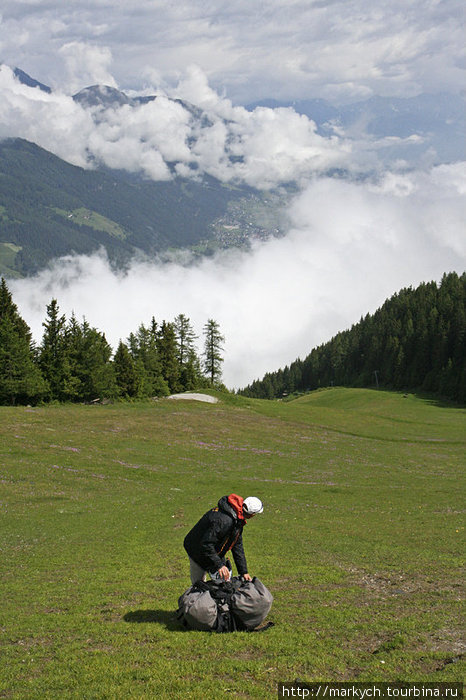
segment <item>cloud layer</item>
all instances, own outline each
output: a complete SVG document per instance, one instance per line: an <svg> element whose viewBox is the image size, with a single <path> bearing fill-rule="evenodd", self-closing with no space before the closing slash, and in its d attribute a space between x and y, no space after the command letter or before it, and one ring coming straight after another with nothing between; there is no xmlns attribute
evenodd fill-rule
<svg viewBox="0 0 466 700"><path fill-rule="evenodd" d="M444 272L465 270L466 244L464 237L466 168L464 163L404 175L388 174L373 182L351 182L326 178L313 181L297 196L290 209L292 227L287 236L256 245L251 253L229 251L189 266L173 263L148 264L135 261L127 273L118 275L111 271L105 257L99 256L66 259L32 279L13 281L11 285L15 300L38 339L41 335L46 304L55 296L65 314L85 315L89 322L105 332L112 345L151 318L171 320L179 313L188 314L199 334L206 319L212 317L218 321L226 338L224 378L229 387L238 387L307 353L315 346L358 321L361 315L375 310L389 296L403 287L434 279L439 280Z"/></svg>
<svg viewBox="0 0 466 700"><path fill-rule="evenodd" d="M234 101L243 103L271 96L279 98L322 97L327 99L349 101L379 94L390 96L409 96L423 92L460 91L465 82L460 68L464 65L464 14L462 4L457 0L434 2L394 0L389 3L379 0L368 3L364 0L273 0L252 3L248 0L211 0L200 3L193 0L140 0L136 3L116 3L110 0L76 0L39 2L32 0L3 0L0 28L0 55L9 65L17 65L45 82L50 80L57 86L79 88L108 76L110 71L119 85L141 88L146 83L176 83L188 64L200 65L216 89L225 89Z"/></svg>
<svg viewBox="0 0 466 700"><path fill-rule="evenodd" d="M191 68L175 90L177 96L195 103L197 111L160 93L154 101L143 104L88 108L73 100L71 96L56 91L51 94L20 84L9 67L2 65L0 69L0 138L19 137L32 141L75 165L89 167L97 162L111 168L138 171L155 180L167 180L174 174L185 176L211 175L224 182L235 181L261 188L265 188L337 167L349 166L350 145L342 138L320 136L313 121L289 108L271 109L260 107L251 112L220 97L209 87L205 74L198 68Z"/></svg>

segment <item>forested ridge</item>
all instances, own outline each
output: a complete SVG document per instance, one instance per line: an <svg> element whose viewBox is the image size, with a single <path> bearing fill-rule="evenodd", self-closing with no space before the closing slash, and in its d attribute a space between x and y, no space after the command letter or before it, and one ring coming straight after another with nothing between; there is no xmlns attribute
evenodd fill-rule
<svg viewBox="0 0 466 700"><path fill-rule="evenodd" d="M304 360L298 359L282 369L268 373L239 392L244 396L272 399L298 392L305 392L328 386L338 385L352 387L381 387L389 389L429 392L460 402L466 402L466 363L465 340L466 318L465 306L466 294L466 274L449 273L444 275L439 285L435 282L423 283L415 289L406 288L395 294L372 315L367 315L349 329L339 333L328 342L312 350Z"/></svg>
<svg viewBox="0 0 466 700"><path fill-rule="evenodd" d="M8 276L31 274L41 269L52 259L72 253L89 254L103 247L112 261L121 266L138 250L150 255L172 248L192 247L213 236L212 223L227 212L228 204L252 193L251 188L226 186L213 178L205 177L200 181L177 178L170 181L154 182L126 172L105 169L87 170L70 164L32 143L19 138L0 141L0 271ZM76 215L79 210L85 210L86 216Z"/></svg>
<svg viewBox="0 0 466 700"><path fill-rule="evenodd" d="M53 298L47 306L42 341L38 346L33 341L29 327L19 313L3 277L0 287L0 404L9 405L52 401L69 402L92 402L105 399L135 399L164 396L174 393L211 387L221 387L223 338L218 323L212 319L207 320L203 328L204 351L199 355L195 344L197 337L189 319L181 313L172 322L162 321L159 325L153 317L148 325L141 324L124 342L120 340L115 352L105 338L105 334L93 327L84 319L81 323L73 316L69 319L60 314L57 300Z"/></svg>
<svg viewBox="0 0 466 700"><path fill-rule="evenodd" d="M151 320L147 326L143 323L113 350L102 332L73 316L69 320L60 314L57 300L52 299L46 309L42 342L37 345L33 342L30 329L20 315L3 277L0 287L0 404L32 403L55 400L80 402L106 399L137 399L221 385L224 340L217 322L210 318L203 327L204 349L200 355L196 348L197 337L188 317L180 313L173 322ZM449 273L444 275L439 285L434 282L424 283L415 289L407 288L392 296L380 309L312 351L304 360L298 359L283 369L270 373L238 392L244 396L271 399L331 386L370 387L427 392L464 403L466 399L466 357L465 348L466 314L466 274Z"/></svg>

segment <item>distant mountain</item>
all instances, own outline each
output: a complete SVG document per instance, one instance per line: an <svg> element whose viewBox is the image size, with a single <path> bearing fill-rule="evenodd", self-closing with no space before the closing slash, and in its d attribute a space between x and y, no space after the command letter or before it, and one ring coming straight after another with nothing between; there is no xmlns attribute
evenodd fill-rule
<svg viewBox="0 0 466 700"><path fill-rule="evenodd" d="M284 197L259 192L247 186L226 185L208 175L195 180L175 177L170 181L157 182L145 179L142 175L100 167L93 170L85 170L70 164L34 144L18 138L0 142L0 274L8 276L28 275L40 270L54 258L71 253L90 253L104 246L114 265L121 266L138 251L150 257L171 249L189 248L197 254L208 254L218 248L248 245L251 238L280 235L282 223L279 210ZM72 97L82 108L90 110L95 121L100 122L102 110L115 109L128 105L134 108L157 99L156 95L130 97L112 86L94 85L85 88ZM17 68L14 73L21 83L48 93L51 89ZM181 100L176 99L200 124L205 125L210 119L200 108Z"/></svg>
<svg viewBox="0 0 466 700"><path fill-rule="evenodd" d="M73 95L73 99L78 103L85 108L91 108L100 107L104 109L114 109L125 105L129 105L133 107L151 102L157 99L156 95L146 95L130 97L124 92L110 86L96 84L84 88L77 93ZM24 71L18 68L14 68L14 74L21 83L30 87L37 87L48 94L52 94L52 89L48 86L33 78ZM181 99L173 99L172 101L182 105L186 109L196 118L203 119L203 113L201 109Z"/></svg>
<svg viewBox="0 0 466 700"><path fill-rule="evenodd" d="M136 101L131 99L124 93L112 87L103 85L94 85L85 88L73 96L74 100L86 108L90 108L98 106L108 108L117 108L126 105L135 105Z"/></svg>
<svg viewBox="0 0 466 700"><path fill-rule="evenodd" d="M428 150L434 148L437 154L436 162L451 162L466 159L466 99L463 94L424 94L411 98L398 98L374 97L367 100L337 107L322 99L287 101L264 100L246 105L248 110L252 110L259 106L275 108L282 107L291 107L297 112L305 115L315 122L320 132L325 135L331 133L331 124L337 124L346 130L348 134L356 137L365 133L378 139L407 139L415 134L421 139L405 144L387 141L386 148L388 156L399 157L420 158Z"/></svg>
<svg viewBox="0 0 466 700"><path fill-rule="evenodd" d="M150 257L171 248L191 247L213 240L220 225L216 227L217 221L231 223L228 210L238 208L237 217L251 198L255 201L260 195L250 188L234 188L207 177L201 182L179 178L166 182L146 181L126 172L105 170L87 170L71 165L34 144L21 139L8 139L0 143L0 274L15 276L31 274L42 268L53 258L72 253L90 253L103 246L116 265L123 265L138 249Z"/></svg>
<svg viewBox="0 0 466 700"><path fill-rule="evenodd" d="M50 94L52 92L51 88L36 80L20 69L15 67L14 72L15 75L21 83L33 88L37 87L42 91Z"/></svg>
<svg viewBox="0 0 466 700"><path fill-rule="evenodd" d="M410 98L381 97L375 96L367 100L336 106L323 99L306 99L286 101L268 99L246 105L246 109L251 111L260 106L272 108L289 107L313 120L320 134L326 136L333 134L335 127L343 129L349 137L358 140L363 139L375 141L372 147L377 149L382 162L388 163L403 159L413 166L428 162L438 163L453 162L466 159L466 95L443 93L439 94L423 94ZM112 109L127 105L133 107L156 100L156 95L130 97L118 89L103 85L94 85L85 88L74 95L73 99L87 109L93 110L94 120L99 121L99 108ZM17 67L14 73L22 83L50 93L51 89L33 78ZM179 99L173 99L187 109L204 127L209 121L208 116L198 107Z"/></svg>
<svg viewBox="0 0 466 700"><path fill-rule="evenodd" d="M101 85L94 85L85 88L73 95L73 99L85 109L93 109L97 108L106 109L117 109L122 106L127 105L134 107L152 102L158 99L156 95L141 96L129 97L123 92L113 87ZM210 123L208 118L201 109L190 103L180 99L165 98L172 102L179 104L204 126ZM95 120L98 121L98 117L94 116Z"/></svg>

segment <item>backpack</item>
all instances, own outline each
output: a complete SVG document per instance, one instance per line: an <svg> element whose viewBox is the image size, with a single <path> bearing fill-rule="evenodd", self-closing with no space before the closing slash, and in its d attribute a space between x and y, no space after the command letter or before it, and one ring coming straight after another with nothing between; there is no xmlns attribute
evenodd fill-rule
<svg viewBox="0 0 466 700"><path fill-rule="evenodd" d="M236 622L237 628L251 631L258 627L264 620L268 614L271 608L273 600L273 596L263 583L256 576L250 581L245 581L240 578L237 581L235 591L231 599L231 607Z"/></svg>
<svg viewBox="0 0 466 700"><path fill-rule="evenodd" d="M222 633L240 630L253 631L265 618L271 608L273 597L266 587L255 577L251 582L245 581L238 577L233 577L229 582L210 581L206 582L200 581L195 583L182 594L178 601L178 617L186 628L200 630L207 630Z"/></svg>
<svg viewBox="0 0 466 700"><path fill-rule="evenodd" d="M184 625L190 629L201 630L215 630L217 626L218 611L216 602L211 596L208 588L204 582L200 581L190 587L178 600L178 617L182 619Z"/></svg>

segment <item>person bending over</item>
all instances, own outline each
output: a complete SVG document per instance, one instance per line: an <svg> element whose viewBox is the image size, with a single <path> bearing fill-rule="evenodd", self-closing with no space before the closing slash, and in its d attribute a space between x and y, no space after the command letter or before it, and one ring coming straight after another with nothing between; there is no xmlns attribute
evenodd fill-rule
<svg viewBox="0 0 466 700"><path fill-rule="evenodd" d="M247 521L259 513L263 513L263 505L258 498L251 496L245 499L235 494L221 497L217 506L206 512L186 536L184 540L184 547L189 557L191 584L201 580L205 582L208 572L213 579L229 580L231 572L225 559L227 552L231 550L238 574L246 580L252 580L248 570L243 545L243 529Z"/></svg>

